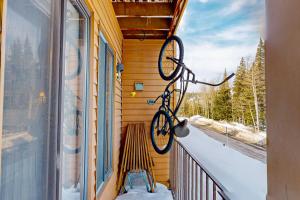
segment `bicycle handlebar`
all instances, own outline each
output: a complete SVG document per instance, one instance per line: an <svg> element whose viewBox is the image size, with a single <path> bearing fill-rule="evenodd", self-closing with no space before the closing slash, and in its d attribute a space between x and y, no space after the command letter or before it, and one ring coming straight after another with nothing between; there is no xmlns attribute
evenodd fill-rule
<svg viewBox="0 0 300 200"><path fill-rule="evenodd" d="M230 74L229 76L225 78L222 82L215 84L210 83L201 81L195 80L195 75L190 69L186 67L184 63L180 63L178 59L176 58L167 56L166 58L174 62L175 63L180 65L184 67L187 71L193 75L193 76L192 80L186 80L187 82L191 82L195 84L202 84L217 87L215 86L219 86L221 85L230 79L236 74L234 73Z"/></svg>
<svg viewBox="0 0 300 200"><path fill-rule="evenodd" d="M186 67L184 63L180 63L178 59L171 57L165 57L170 60L171 60L175 63L181 65L184 69L188 71L188 76L189 77L190 73L193 76L191 81L189 78L186 79L188 80L181 80L184 82L190 82L194 84L202 84L217 87L215 86L219 86L223 84L230 79L236 74L234 73L232 73L228 76L222 81L219 83L215 84L201 81L195 80L195 75L190 69ZM153 105L157 102L159 98L164 98L164 94L163 94L159 96L154 100L155 99L148 99L147 102L149 105ZM180 92L180 88L179 91L176 89L174 89L169 95L173 93L174 91L176 92ZM185 90L187 89L186 87Z"/></svg>
<svg viewBox="0 0 300 200"><path fill-rule="evenodd" d="M219 86L223 84L230 79L236 74L234 73L231 74L227 77L221 82L216 84L209 83L200 81L197 80L193 82L192 80L192 82L196 84L202 84L217 87L215 86Z"/></svg>

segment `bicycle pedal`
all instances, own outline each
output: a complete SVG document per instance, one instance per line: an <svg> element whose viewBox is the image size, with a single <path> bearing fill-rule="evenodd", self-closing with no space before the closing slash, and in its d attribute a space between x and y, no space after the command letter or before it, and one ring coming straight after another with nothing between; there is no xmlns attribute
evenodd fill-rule
<svg viewBox="0 0 300 200"><path fill-rule="evenodd" d="M185 119L181 121L178 121L180 122L176 125L179 126L186 127L188 123L188 121L189 120Z"/></svg>
<svg viewBox="0 0 300 200"><path fill-rule="evenodd" d="M147 104L152 105L156 104L155 103L155 100L152 99L148 99L147 102Z"/></svg>

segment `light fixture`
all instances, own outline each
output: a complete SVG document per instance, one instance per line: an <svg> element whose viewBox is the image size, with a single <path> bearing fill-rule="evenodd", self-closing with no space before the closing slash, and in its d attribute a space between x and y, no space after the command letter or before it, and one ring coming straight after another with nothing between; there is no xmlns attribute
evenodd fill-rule
<svg viewBox="0 0 300 200"><path fill-rule="evenodd" d="M131 97L135 97L136 95L136 91L135 93L134 91L130 93L130 95Z"/></svg>
<svg viewBox="0 0 300 200"><path fill-rule="evenodd" d="M134 88L135 86L135 91L143 91L144 90L144 86L143 82L135 82L134 86L135 84Z"/></svg>
<svg viewBox="0 0 300 200"><path fill-rule="evenodd" d="M45 103L46 101L46 96L44 91L40 91L39 94L39 102L41 103Z"/></svg>
<svg viewBox="0 0 300 200"><path fill-rule="evenodd" d="M124 65L123 64L118 62L117 67L117 79L120 80L121 78L121 74L124 70Z"/></svg>

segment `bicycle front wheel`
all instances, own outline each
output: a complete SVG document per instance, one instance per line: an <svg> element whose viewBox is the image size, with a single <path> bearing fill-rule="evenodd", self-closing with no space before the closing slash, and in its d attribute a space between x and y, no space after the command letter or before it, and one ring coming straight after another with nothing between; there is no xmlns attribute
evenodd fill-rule
<svg viewBox="0 0 300 200"><path fill-rule="evenodd" d="M156 152L160 154L164 154L168 152L170 149L172 145L174 136L173 129L173 122L171 118L168 113L162 110L159 110L154 116L151 125L151 132L150 130L152 144Z"/></svg>
<svg viewBox="0 0 300 200"><path fill-rule="evenodd" d="M178 62L178 63L182 63L183 62L184 52L183 44L180 38L174 35L174 36L169 37L164 43L162 47L159 55L158 66L160 76L165 80L172 80L178 73L181 67L180 64L176 64L176 63L167 57L172 58Z"/></svg>

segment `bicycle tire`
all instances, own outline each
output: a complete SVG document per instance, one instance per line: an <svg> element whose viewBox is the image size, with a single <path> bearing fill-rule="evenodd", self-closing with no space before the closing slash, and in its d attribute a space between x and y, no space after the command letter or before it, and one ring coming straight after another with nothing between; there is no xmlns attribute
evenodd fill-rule
<svg viewBox="0 0 300 200"><path fill-rule="evenodd" d="M173 126L173 122L171 118L168 113L162 110L159 110L154 116L151 123L151 132L150 130L151 138L152 146L153 146L155 151L159 154L163 154L167 153L170 149L172 145L174 139ZM162 149L161 149L158 147L156 142L155 137L156 132L154 131L155 127L155 123L157 119L160 115L164 115L169 125L169 139L167 145Z"/></svg>
<svg viewBox="0 0 300 200"><path fill-rule="evenodd" d="M159 56L158 65L159 73L162 78L163 79L168 81L173 79L178 73L181 67L178 63L175 69L171 74L167 75L164 73L163 68L163 59L167 45L171 42L174 41L178 44L179 49L179 58L178 62L181 63L182 63L184 55L184 49L183 44L181 40L178 36L172 35L174 36L170 36L164 43L161 48Z"/></svg>

